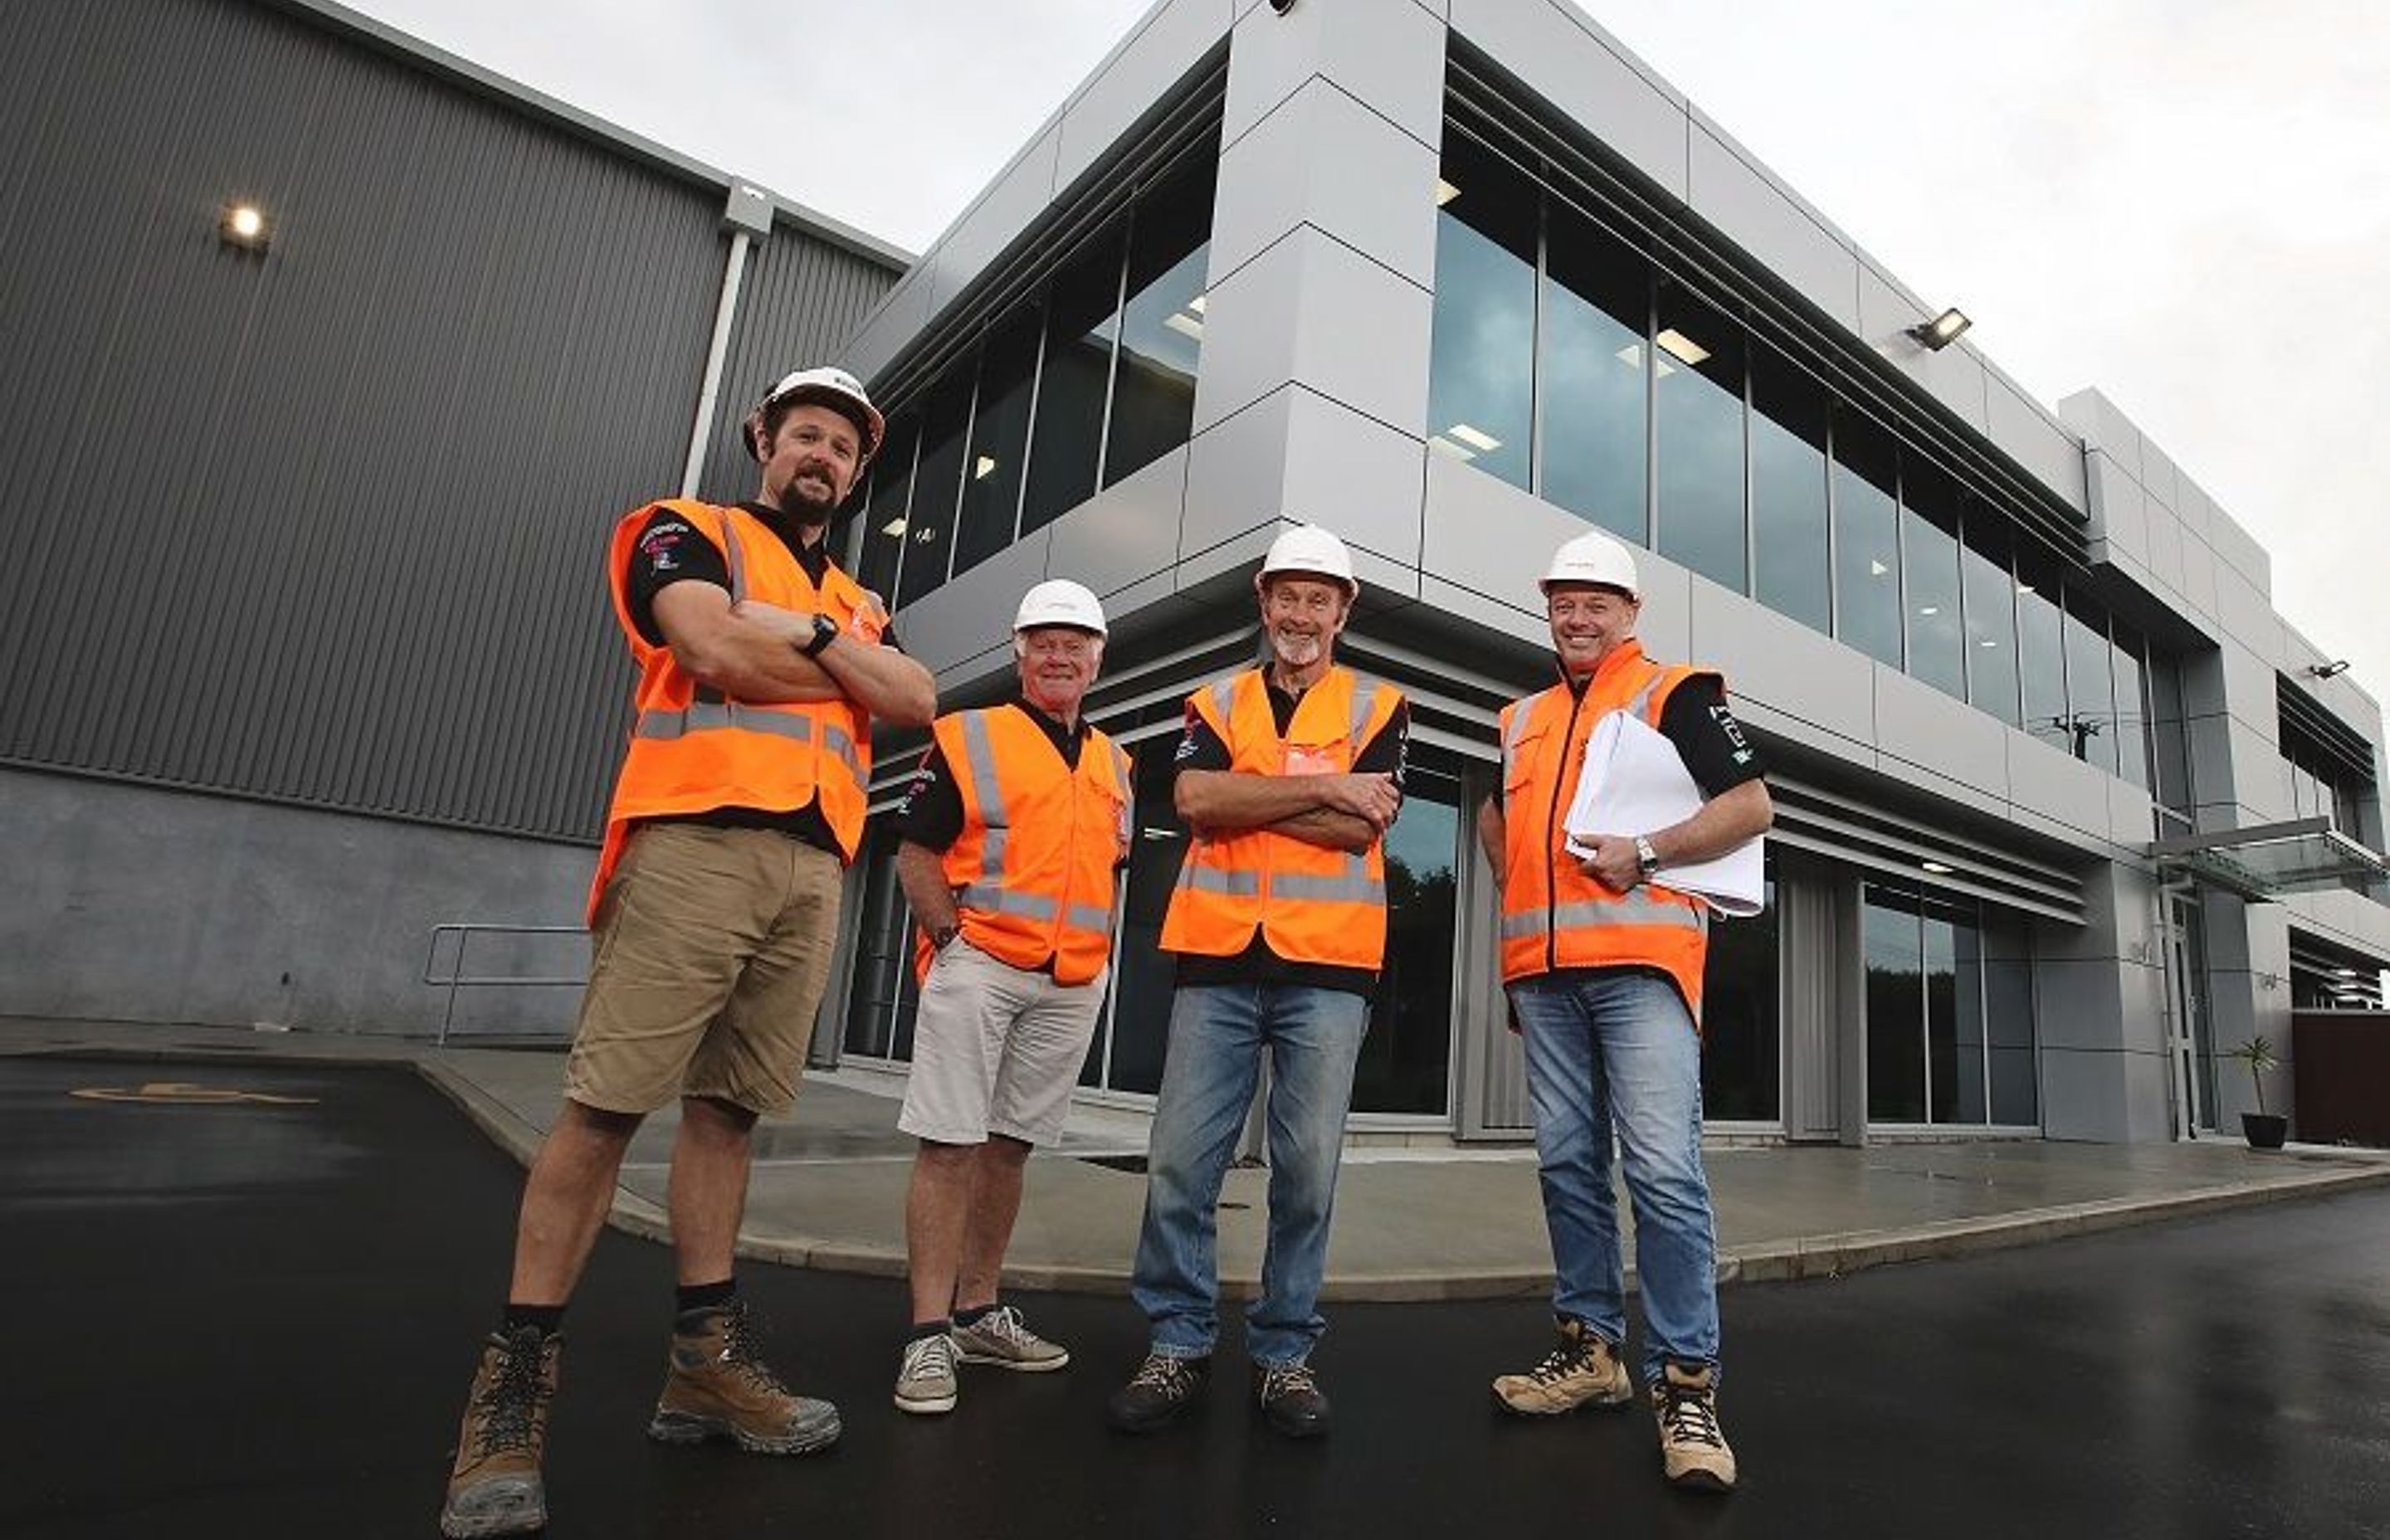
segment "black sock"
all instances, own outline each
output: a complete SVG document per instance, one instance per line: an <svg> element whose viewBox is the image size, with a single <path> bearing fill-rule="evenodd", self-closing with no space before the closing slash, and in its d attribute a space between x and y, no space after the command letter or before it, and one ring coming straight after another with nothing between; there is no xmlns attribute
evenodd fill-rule
<svg viewBox="0 0 2390 1540"><path fill-rule="evenodd" d="M943 1335L948 1330L949 1325L948 1321L942 1319L937 1321L915 1324L907 1341L916 1341L930 1337Z"/></svg>
<svg viewBox="0 0 2390 1540"><path fill-rule="evenodd" d="M975 1324L997 1307L994 1303L986 1305L967 1309L957 1310L954 1313L953 1319L955 1325L967 1328Z"/></svg>
<svg viewBox="0 0 2390 1540"><path fill-rule="evenodd" d="M735 1279L726 1278L717 1282L695 1285L681 1285L677 1288L676 1311L680 1313L730 1304L736 1298Z"/></svg>
<svg viewBox="0 0 2390 1540"><path fill-rule="evenodd" d="M536 1327L544 1337L559 1334L566 1307L562 1305L533 1305L509 1301L504 1308L501 1329L504 1334L510 1334L525 1326Z"/></svg>

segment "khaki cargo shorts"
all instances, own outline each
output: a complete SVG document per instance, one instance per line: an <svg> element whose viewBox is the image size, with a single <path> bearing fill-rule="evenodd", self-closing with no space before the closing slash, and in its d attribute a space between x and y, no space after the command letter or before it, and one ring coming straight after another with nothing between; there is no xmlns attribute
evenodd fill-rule
<svg viewBox="0 0 2390 1540"><path fill-rule="evenodd" d="M720 1099L762 1114L791 1105L816 1018L838 929L842 869L837 855L771 830L655 822L635 830L603 896L592 931L593 961L564 1080L567 1097L599 1110L645 1114L684 1096Z"/></svg>

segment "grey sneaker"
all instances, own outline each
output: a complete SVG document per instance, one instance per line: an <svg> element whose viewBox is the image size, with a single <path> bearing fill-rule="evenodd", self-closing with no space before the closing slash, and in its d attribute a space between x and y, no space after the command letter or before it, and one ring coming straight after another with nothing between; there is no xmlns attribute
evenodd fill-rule
<svg viewBox="0 0 2390 1540"><path fill-rule="evenodd" d="M1060 1369L1070 1362L1070 1354L1064 1347L1045 1339L1026 1327L1018 1309L1010 1305L998 1305L968 1326L957 1323L950 1328L949 1338L957 1355L963 1363L994 1365L1018 1371L1043 1372Z"/></svg>
<svg viewBox="0 0 2390 1540"><path fill-rule="evenodd" d="M945 1334L914 1337L905 1347L893 1394L894 1405L903 1412L924 1415L945 1413L957 1404L957 1384L954 1344Z"/></svg>

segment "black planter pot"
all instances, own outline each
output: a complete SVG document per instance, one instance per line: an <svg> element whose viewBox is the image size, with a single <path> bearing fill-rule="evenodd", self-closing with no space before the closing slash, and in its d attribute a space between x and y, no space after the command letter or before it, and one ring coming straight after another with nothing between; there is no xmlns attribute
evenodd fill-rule
<svg viewBox="0 0 2390 1540"><path fill-rule="evenodd" d="M2285 1115L2244 1112L2241 1116L2245 1139L2250 1148L2257 1149L2280 1149L2283 1148L2287 1136L2288 1121Z"/></svg>

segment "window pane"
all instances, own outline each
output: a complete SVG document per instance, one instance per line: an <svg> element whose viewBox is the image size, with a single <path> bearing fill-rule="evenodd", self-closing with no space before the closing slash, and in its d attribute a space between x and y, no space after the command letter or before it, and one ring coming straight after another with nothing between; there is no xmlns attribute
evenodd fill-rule
<svg viewBox="0 0 2390 1540"><path fill-rule="evenodd" d="M2060 591L2053 570L2020 550L2015 584L2019 642L2018 652L2024 730L2071 753L2077 751L2069 727L2065 695L2063 627L2056 602Z"/></svg>
<svg viewBox="0 0 2390 1540"><path fill-rule="evenodd" d="M1158 1091L1163 1061L1175 972L1173 959L1158 947L1163 923L1188 841L1172 799L1172 739L1163 737L1142 743L1135 760L1136 814L1127 886L1112 983L1111 1087L1147 1095Z"/></svg>
<svg viewBox="0 0 2390 1540"><path fill-rule="evenodd" d="M1956 930L1947 908L1928 900L1921 918L1922 945L1921 992L1923 1000L1930 1122L1953 1122L1957 1103L1956 1024Z"/></svg>
<svg viewBox="0 0 2390 1540"><path fill-rule="evenodd" d="M1753 593L1762 603L1824 634L1832 630L1828 528L1827 445L1829 398L1824 388L1805 372L1756 344L1753 353L1752 479L1754 561Z"/></svg>
<svg viewBox="0 0 2390 1540"><path fill-rule="evenodd" d="M1042 316L1033 308L1009 319L991 335L982 357L978 401L964 472L963 494L953 568L959 574L1012 544Z"/></svg>
<svg viewBox="0 0 2390 1540"><path fill-rule="evenodd" d="M1023 534L1042 527L1095 493L1106 401L1118 322L1119 291L1124 251L1124 231L1113 230L1101 237L1056 276L1046 303L1047 335L1021 527Z"/></svg>
<svg viewBox="0 0 2390 1540"><path fill-rule="evenodd" d="M2077 756L2114 774L2118 770L2112 657L2104 614L2092 602L2069 592L2065 608L2065 643L2071 729L2078 740Z"/></svg>
<svg viewBox="0 0 2390 1540"><path fill-rule="evenodd" d="M2180 663L2176 656L2163 651L2152 652L2145 690L2152 727L2159 801L2165 807L2188 814L2193 802L2190 773L2186 719L2182 701Z"/></svg>
<svg viewBox="0 0 2390 1540"><path fill-rule="evenodd" d="M1897 540L1896 457L1891 439L1854 411L1838 408L1834 415L1833 513L1835 534L1836 635L1848 644L1895 667L1900 666L1902 639Z"/></svg>
<svg viewBox="0 0 2390 1540"><path fill-rule="evenodd" d="M1975 706L2015 726L2020 724L2015 593L2009 568L2010 547L2006 528L1998 514L1976 503L1965 513L1961 563L1969 700Z"/></svg>
<svg viewBox="0 0 2390 1540"><path fill-rule="evenodd" d="M1527 487L1534 366L1536 240L1539 191L1532 182L1463 135L1447 133L1441 178L1453 191L1439 212L1431 366L1430 446L1523 487Z"/></svg>
<svg viewBox="0 0 2390 1540"><path fill-rule="evenodd" d="M1781 1115L1779 1084L1780 999L1776 887L1771 876L1765 889L1766 908L1749 918L1713 924L1703 978L1702 1078L1703 1115L1708 1120L1779 1121Z"/></svg>
<svg viewBox="0 0 2390 1540"><path fill-rule="evenodd" d="M1204 285L1212 213L1214 160L1201 157L1197 166L1142 196L1133 210L1127 289L1103 474L1104 485L1114 484L1189 439L1203 326Z"/></svg>
<svg viewBox="0 0 2390 1540"><path fill-rule="evenodd" d="M1985 956L1985 1033L1989 1045L1989 1121L2003 1124L2032 1125L2038 1122L2035 1056L2036 1035L2030 938L2024 924L1987 909L1982 947Z"/></svg>
<svg viewBox="0 0 2390 1540"><path fill-rule="evenodd" d="M1925 1070L1922 1025L1922 940L1917 899L1870 883L1863 892L1862 946L1867 975L1868 1109L1871 1121L1922 1122L1925 1116Z"/></svg>
<svg viewBox="0 0 2390 1540"><path fill-rule="evenodd" d="M1659 291L1658 331L1654 349L1658 550L1736 592L1747 591L1742 331L1740 323L1664 279Z"/></svg>
<svg viewBox="0 0 2390 1540"><path fill-rule="evenodd" d="M1461 841L1460 788L1454 764L1433 764L1432 751L1413 751L1401 815L1384 836L1388 905L1388 943L1368 1031L1356 1069L1351 1107L1358 1111L1442 1114L1446 1110L1456 935L1457 861Z"/></svg>
<svg viewBox="0 0 2390 1540"><path fill-rule="evenodd" d="M1641 255L1557 199L1551 203L1538 363L1543 375L1541 496L1639 545L1649 544L1646 495L1649 401L1647 353L1650 271Z"/></svg>
<svg viewBox="0 0 2390 1540"><path fill-rule="evenodd" d="M891 420L880 455L875 458L855 573L859 583L887 602L893 597L906 530L906 509L919 433L919 422L908 411Z"/></svg>
<svg viewBox="0 0 2390 1540"><path fill-rule="evenodd" d="M2144 650L2140 636L2119 625L2115 629L2113 654L2115 703L2115 728L2119 772L2124 778L2146 789L2152 787L2148 744L2149 712L2145 697L2141 659Z"/></svg>
<svg viewBox="0 0 2390 1540"><path fill-rule="evenodd" d="M967 357L953 365L931 390L925 412L924 442L918 464L906 526L906 549L898 579L898 608L911 603L942 585L945 580L961 467L973 390L976 359Z"/></svg>
<svg viewBox="0 0 2390 1540"><path fill-rule="evenodd" d="M895 878L896 834L888 824L874 822L858 863L865 872L855 964L847 1004L842 1043L844 1053L889 1059L908 1051L919 996L912 977L910 913Z"/></svg>
<svg viewBox="0 0 2390 1540"><path fill-rule="evenodd" d="M1960 610L1960 574L1957 538L1958 489L1947 478L1911 456L1904 469L1903 545L1908 636L1908 672L1959 699L1965 698L1965 666Z"/></svg>

